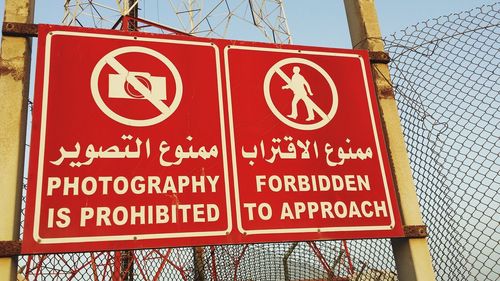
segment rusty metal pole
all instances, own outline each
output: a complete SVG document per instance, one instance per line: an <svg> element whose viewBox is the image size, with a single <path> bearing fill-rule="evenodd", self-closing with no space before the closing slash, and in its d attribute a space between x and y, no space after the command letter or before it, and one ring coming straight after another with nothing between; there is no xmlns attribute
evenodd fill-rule
<svg viewBox="0 0 500 281"><path fill-rule="evenodd" d="M394 94L391 84L388 65L379 63L372 63L372 71L380 110L390 157L403 222L404 226L423 224L417 197L403 135ZM384 51L384 46L381 36L374 0L344 0L353 48L362 49L378 52ZM428 244L425 238L406 238L392 239L392 245L399 279L424 281L435 280Z"/></svg>
<svg viewBox="0 0 500 281"><path fill-rule="evenodd" d="M119 256L121 257L121 269L120 271L124 281L134 281L134 251L130 250L126 250L121 252ZM124 7L127 9L131 8L127 16L136 18L138 15L138 2L134 7L135 0L128 0L128 4ZM137 31L137 20L131 20L127 19L128 30L133 31ZM139 0L136 1L139 2Z"/></svg>
<svg viewBox="0 0 500 281"><path fill-rule="evenodd" d="M204 249L205 248L197 246L199 247L193 247L193 255L194 261L193 259L194 267L194 280L199 281L204 281L205 279L204 270L205 258L204 253Z"/></svg>
<svg viewBox="0 0 500 281"><path fill-rule="evenodd" d="M31 57L31 38L14 37L3 35L0 54L0 206L2 206L2 215L0 221L0 241L19 241L21 197L23 182L24 156L26 132L26 116L28 104L30 63ZM34 0L5 0L5 7L4 22L33 23ZM17 257L5 257L0 259L0 280L16 280Z"/></svg>

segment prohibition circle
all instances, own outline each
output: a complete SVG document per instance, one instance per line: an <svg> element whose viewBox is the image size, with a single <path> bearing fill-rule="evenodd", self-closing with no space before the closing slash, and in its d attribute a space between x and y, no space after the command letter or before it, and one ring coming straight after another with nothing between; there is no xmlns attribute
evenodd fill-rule
<svg viewBox="0 0 500 281"><path fill-rule="evenodd" d="M167 119L177 108L181 100L183 87L180 75L176 67L170 60L160 53L154 50L148 48L137 46L130 46L116 49L110 52L100 59L94 68L91 77L91 90L94 100L103 113L115 121L129 126L142 127L154 125ZM159 110L159 114L154 117L146 119L136 119L128 118L117 113L110 109L103 100L98 85L98 79L103 68L108 64L116 71L120 74L127 75L129 71L117 61L116 56L128 53L141 53L149 55L161 61L166 66L173 76L175 83L175 93L174 98L171 104L167 106L163 101L156 99L149 94L146 94L150 89L142 84L143 77L137 76L130 79L134 79L143 85L145 90L139 94L155 106ZM127 81L127 87L129 82Z"/></svg>
<svg viewBox="0 0 500 281"><path fill-rule="evenodd" d="M313 130L318 129L326 125L333 119L338 107L338 95L336 87L332 79L324 69L314 62L300 58L286 58L273 65L268 71L265 77L263 87L265 99L270 109L279 120L291 127L302 130ZM322 119L316 123L304 124L291 120L282 114L275 106L271 97L270 90L270 83L274 74L285 75L280 68L289 64L303 64L311 67L320 73L326 80L332 92L332 103L329 112L321 112ZM321 110L316 104L317 110Z"/></svg>

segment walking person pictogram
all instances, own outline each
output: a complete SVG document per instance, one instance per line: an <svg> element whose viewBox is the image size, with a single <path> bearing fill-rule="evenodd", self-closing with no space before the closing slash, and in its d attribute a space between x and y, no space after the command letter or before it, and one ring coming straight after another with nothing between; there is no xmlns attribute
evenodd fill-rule
<svg viewBox="0 0 500 281"><path fill-rule="evenodd" d="M309 60L301 58L292 57L283 59L272 65L266 74L263 85L264 95L267 104L276 117L288 126L302 130L314 130L322 127L332 120L337 110L338 104L338 98L336 86L328 73L319 65ZM277 109L271 93L271 85L273 80L282 90L291 90L293 94L293 98L291 101L291 110L290 114L286 114ZM301 74L301 71L309 68L319 73L321 78L305 77ZM305 105L308 114L307 119L299 118L299 114L298 106ZM293 74L290 78L285 72L290 67L284 67L288 65L292 67ZM323 105L324 109L319 106L317 102L330 99L329 103ZM322 78L327 81L328 88L319 86ZM290 93L287 91L281 91L280 95L284 93ZM310 97L315 96L315 101ZM315 95L311 89L315 89ZM288 100L286 106L288 109ZM275 79L272 77L280 77ZM320 92L319 96L317 91Z"/></svg>
<svg viewBox="0 0 500 281"><path fill-rule="evenodd" d="M293 69L293 73L292 77L286 85L281 88L284 89L292 89L294 96L292 102L292 109L291 114L287 115L289 118L296 119L298 115L297 111L298 103L300 100L305 104L308 114L306 121L310 121L314 120L314 104L308 96L308 95L313 96L310 86L306 79L300 74L300 67L294 65Z"/></svg>

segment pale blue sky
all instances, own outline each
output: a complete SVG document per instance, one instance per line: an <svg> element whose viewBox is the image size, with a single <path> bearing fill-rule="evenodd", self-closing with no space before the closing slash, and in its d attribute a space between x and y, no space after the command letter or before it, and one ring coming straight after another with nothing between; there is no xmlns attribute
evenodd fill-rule
<svg viewBox="0 0 500 281"><path fill-rule="evenodd" d="M293 36L294 44L350 48L350 44L343 2L339 0L285 0L285 7L289 26ZM385 36L411 25L427 19L471 9L486 4L492 4L499 1L485 0L420 0L416 1L404 0L377 0L376 4L383 36ZM36 2L35 23L60 23L63 16L63 1L41 0ZM3 14L4 0L0 0L0 10ZM167 0L159 0L159 2L167 2ZM170 25L176 25L173 21Z"/></svg>
<svg viewBox="0 0 500 281"><path fill-rule="evenodd" d="M341 47L350 48L351 44L348 30L343 1L339 0L325 1L327 0L289 1L285 1L286 11L290 28L294 37L294 44L309 45L317 45L333 47ZM406 27L428 19L472 9L479 6L487 4L492 4L499 1L474 0L375 0L380 25L383 36L389 35Z"/></svg>

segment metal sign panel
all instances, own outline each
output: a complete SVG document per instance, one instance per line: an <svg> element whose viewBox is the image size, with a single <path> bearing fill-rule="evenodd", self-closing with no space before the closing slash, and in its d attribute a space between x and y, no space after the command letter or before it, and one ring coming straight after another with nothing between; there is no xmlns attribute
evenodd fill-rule
<svg viewBox="0 0 500 281"><path fill-rule="evenodd" d="M396 237L402 234L380 123L365 52L308 47L283 46L207 39L40 25L28 188L23 245L23 253L77 251L308 240L322 239Z"/></svg>
<svg viewBox="0 0 500 281"><path fill-rule="evenodd" d="M343 50L301 49L281 49L265 46L234 45L225 47L224 56L230 115L229 122L230 127L237 220L239 232L249 235L285 235L309 240L313 237L346 238L359 237L381 237L385 233L398 231L398 216L392 192L393 188L377 108L369 72L369 62L365 53ZM248 65L252 65L252 72L261 75L249 75Z"/></svg>

